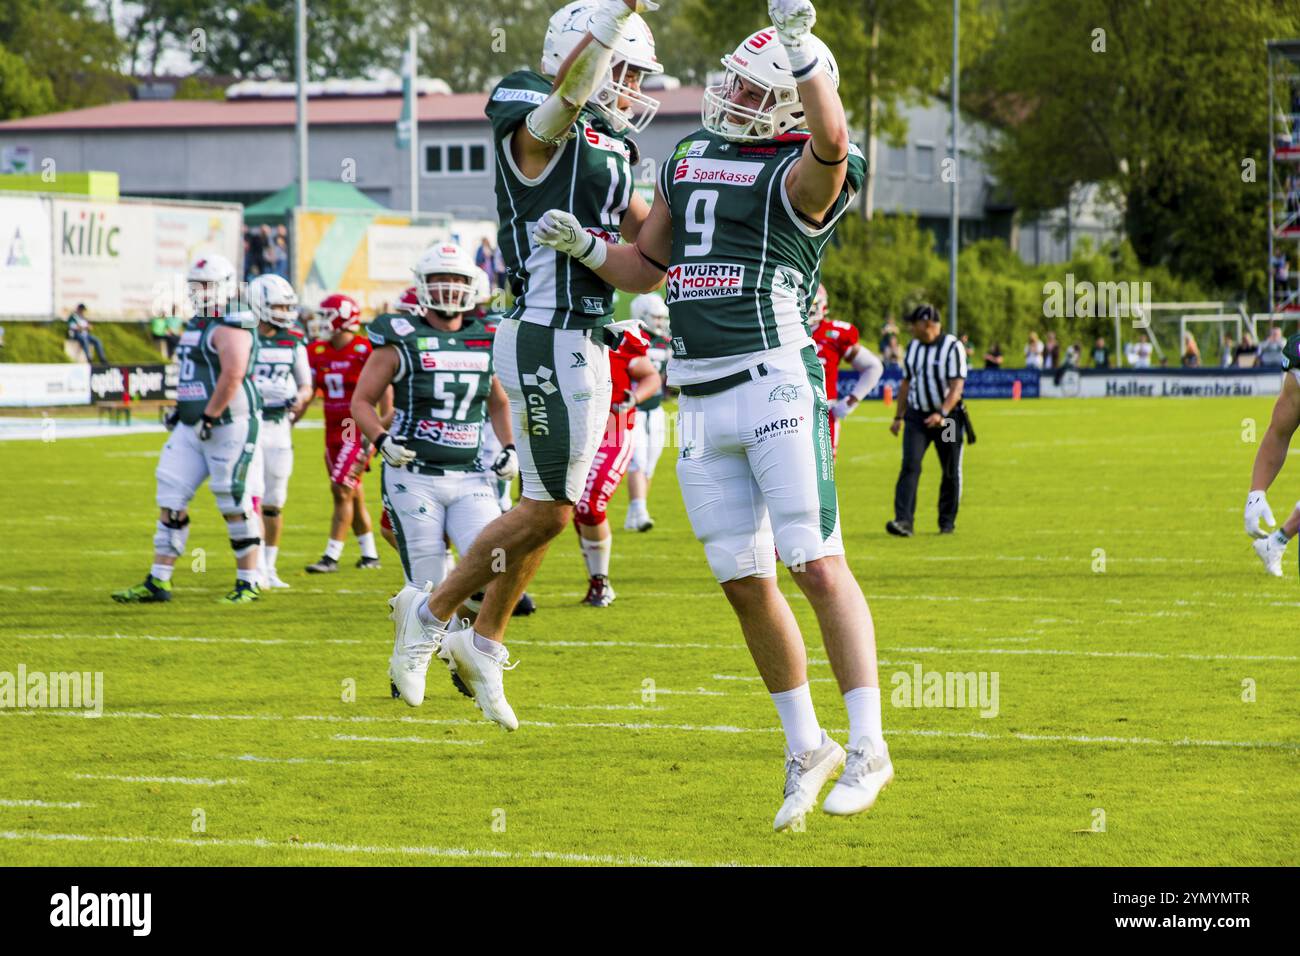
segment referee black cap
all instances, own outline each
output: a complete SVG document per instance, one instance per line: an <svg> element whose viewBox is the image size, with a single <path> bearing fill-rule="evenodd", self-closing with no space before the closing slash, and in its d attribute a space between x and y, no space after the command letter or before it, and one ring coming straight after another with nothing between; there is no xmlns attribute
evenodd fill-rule
<svg viewBox="0 0 1300 956"><path fill-rule="evenodd" d="M923 303L914 308L908 315L906 321L910 323L925 322L931 322L938 323L941 321L939 313L937 309L928 303Z"/></svg>

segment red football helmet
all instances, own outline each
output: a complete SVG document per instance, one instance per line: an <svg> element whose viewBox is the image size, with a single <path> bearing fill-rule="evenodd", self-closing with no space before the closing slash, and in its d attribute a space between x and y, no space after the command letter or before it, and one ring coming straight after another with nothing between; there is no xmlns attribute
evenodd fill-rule
<svg viewBox="0 0 1300 956"><path fill-rule="evenodd" d="M335 293L323 299L316 311L324 321L328 322L332 332L360 330L361 325L360 317L361 308L355 300L345 294Z"/></svg>
<svg viewBox="0 0 1300 956"><path fill-rule="evenodd" d="M405 289L395 304L395 311L417 316L423 316L425 309L419 300L418 291L414 285Z"/></svg>

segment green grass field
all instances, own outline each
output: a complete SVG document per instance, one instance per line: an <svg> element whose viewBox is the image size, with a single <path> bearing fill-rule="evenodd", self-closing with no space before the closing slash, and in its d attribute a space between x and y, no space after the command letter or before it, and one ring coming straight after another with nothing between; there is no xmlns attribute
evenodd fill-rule
<svg viewBox="0 0 1300 956"><path fill-rule="evenodd" d="M9 529L0 556L0 671L102 671L103 718L53 711L0 711L0 864L494 864L617 863L929 865L1295 865L1300 686L1294 620L1300 597L1293 549L1283 579L1267 578L1241 530L1241 509L1255 446L1243 440L1243 418L1267 423L1269 399L976 402L979 443L967 453L965 498L956 536L935 534L936 459L923 477L917 538L885 536L899 454L880 407L865 407L846 424L838 473L847 550L875 614L896 780L870 814L846 820L811 814L804 832L771 832L782 784L782 735L732 617L688 528L667 454L651 495L658 526L645 536L616 530L616 604L605 612L579 606L586 579L573 535L554 546L533 588L541 612L514 622L508 643L521 663L506 685L524 726L511 736L490 724L433 669L428 700L418 711L390 699L385 670L392 637L385 601L401 583L397 557L386 550L382 572L355 571L350 542L343 572L321 580L298 570L321 553L329 514L319 430L300 430L280 570L294 588L238 609L214 604L234 578L224 533L206 488L196 498L190 547L207 549L207 573L178 572L170 606L118 607L107 595L146 573L154 519L152 472L161 434L0 444ZM999 710L891 707L892 674L925 671L998 672ZM823 724L843 741L846 720L807 605L781 571L810 648L813 695ZM1300 487L1300 476L1285 470L1271 497L1279 518Z"/></svg>

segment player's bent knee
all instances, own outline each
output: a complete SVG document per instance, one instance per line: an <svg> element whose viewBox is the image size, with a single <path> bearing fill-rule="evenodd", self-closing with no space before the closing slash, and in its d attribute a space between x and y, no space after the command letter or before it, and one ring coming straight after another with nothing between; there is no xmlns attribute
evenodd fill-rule
<svg viewBox="0 0 1300 956"><path fill-rule="evenodd" d="M154 553L178 558L184 554L189 531L190 517L182 510L167 510L167 517L158 520L154 540Z"/></svg>
<svg viewBox="0 0 1300 956"><path fill-rule="evenodd" d="M261 544L260 529L256 520L250 515L245 512L224 514L227 524L227 530L231 546L236 558L245 558Z"/></svg>

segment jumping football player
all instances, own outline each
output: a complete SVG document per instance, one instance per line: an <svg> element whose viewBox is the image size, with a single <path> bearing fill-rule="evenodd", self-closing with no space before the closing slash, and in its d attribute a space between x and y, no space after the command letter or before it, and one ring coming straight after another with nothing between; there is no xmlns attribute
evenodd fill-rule
<svg viewBox="0 0 1300 956"><path fill-rule="evenodd" d="M608 504L621 482L632 455L639 404L660 393L663 381L647 355L648 339L637 332L628 332L609 354L612 389L609 419L601 443L588 474L583 494L575 508L574 519L588 573L589 589L582 603L594 607L609 607L616 596L609 577L613 541L607 515Z"/></svg>
<svg viewBox="0 0 1300 956"><path fill-rule="evenodd" d="M260 541L247 478L258 444L260 397L252 378L257 345L252 313L226 314L227 305L235 293L235 270L226 258L214 255L199 259L189 268L187 279L194 315L186 324L174 357L179 367L177 405L167 422L171 434L163 447L156 471L156 500L160 510L154 538L154 564L142 584L112 594L118 603L146 603L168 601L172 596L171 578L176 560L185 554L190 522L189 503L206 478L226 525L237 566L235 587L221 601L241 605L259 597L257 564Z"/></svg>
<svg viewBox="0 0 1300 956"><path fill-rule="evenodd" d="M678 477L692 526L733 609L782 721L787 743L785 797L773 827L787 830L814 805L824 784L846 760L845 750L821 730L809 692L805 649L793 612L777 587L773 543L814 610L850 719L850 747L844 771L823 805L825 812L847 815L868 809L894 774L883 732L873 625L866 600L845 561L835 487L824 376L805 323L805 310L817 283L823 250L838 220L864 182L865 160L850 141L838 89L838 68L828 47L811 33L816 14L810 0L769 0L772 27L753 33L725 58L723 84L706 89L702 129L680 143L659 174L655 201L634 245L614 246L563 209L546 212L532 232L537 242L567 253L619 289L646 293L666 280L673 346L669 383L681 389Z"/></svg>
<svg viewBox="0 0 1300 956"><path fill-rule="evenodd" d="M1266 494L1285 463L1291 440L1300 424L1300 334L1288 339L1283 351L1285 368L1281 392L1275 401L1268 429L1261 441L1252 469L1251 485L1244 511L1245 531L1253 540L1253 546L1268 573L1280 577L1284 575L1281 565L1288 542L1300 529L1300 501L1283 524L1272 532L1262 525L1276 524Z"/></svg>
<svg viewBox="0 0 1300 956"><path fill-rule="evenodd" d="M456 243L443 243L426 250L415 267L422 316L382 315L369 325L369 338L375 350L364 368L353 397L352 415L383 458L383 498L399 547L406 584L389 606L396 607L403 593L422 598L444 577L447 537L463 556L486 526L501 516L495 491L479 469L479 456L486 417L505 444L492 465L493 478L512 479L518 470L507 396L493 372L492 338L477 322L465 323L464 316L475 307L475 264ZM464 628L445 635L440 651L463 693L485 704L487 700L475 665L481 658L500 670L495 651L501 645ZM376 402L392 387L396 414L387 430L375 410ZM401 661L395 653L389 664L394 686ZM466 603L471 614L479 610L472 601Z"/></svg>
<svg viewBox="0 0 1300 956"><path fill-rule="evenodd" d="M824 286L819 285L809 315L809 327L819 360L823 367L827 400L830 404L830 430L833 453L837 454L840 423L874 388L883 373L883 364L879 358L860 342L857 328L850 323L830 318L828 307L828 297ZM860 375L849 395L838 398L838 373L840 365L846 361Z"/></svg>
<svg viewBox="0 0 1300 956"><path fill-rule="evenodd" d="M349 526L357 538L361 554L356 566L363 569L378 569L380 564L362 484L363 472L368 471L372 449L359 433L350 411L352 395L362 370L372 351L370 343L357 334L361 328L359 305L347 295L333 294L321 301L318 312L329 325L330 339L313 343L307 352L315 381L315 391L324 395L325 435L325 461L333 503L330 532L324 556L305 569L310 573L332 573L338 570ZM387 414L391 406L391 396L384 395L382 414Z"/></svg>
<svg viewBox="0 0 1300 956"><path fill-rule="evenodd" d="M666 440L666 418L662 403L665 390L661 389L638 404L632 438L633 448L627 476L629 503L623 529L644 532L653 529L654 523L648 511L647 500L651 481ZM655 294L643 294L634 299L630 308L631 317L647 330L649 346L646 354L662 382L666 381L668 361L671 347L668 322L669 310L661 297Z"/></svg>
<svg viewBox="0 0 1300 956"><path fill-rule="evenodd" d="M297 330L298 297L288 281L273 273L254 278L248 287L248 306L258 325L258 346L254 370L254 379L262 400L259 452L261 469L255 497L262 524L264 545L261 550L260 586L275 589L290 587L278 577L277 560L289 480L293 469L294 456L291 429L313 395L312 375L302 334Z"/></svg>
<svg viewBox="0 0 1300 956"><path fill-rule="evenodd" d="M651 0L579 0L552 16L544 43L541 72L519 71L506 76L489 95L486 112L492 126L497 172L498 242L516 298L512 307L499 321L494 348L495 367L511 403L521 474L521 502L486 528L449 577L425 600L401 598L394 610L396 684L409 706L422 704L429 658L442 644L455 610L476 591L487 590L474 626L476 634L497 647L483 654L473 640L450 648L459 673L479 675L471 687L483 712L509 731L519 724L504 695L502 667L508 656L503 641L508 619L552 541L569 523L606 425L610 386L606 338L613 288L581 264L529 241L528 226L548 209L559 206L604 237L634 240L647 214L646 204L633 191L632 168L637 152L625 133L645 127L659 104L639 91L642 74L659 71L650 30L633 9L657 9Z"/></svg>

